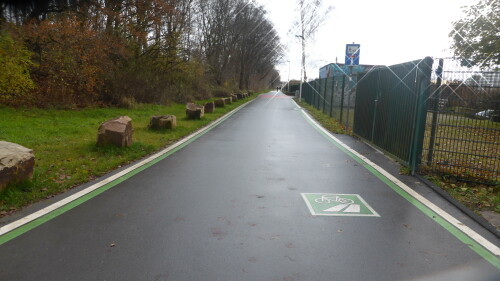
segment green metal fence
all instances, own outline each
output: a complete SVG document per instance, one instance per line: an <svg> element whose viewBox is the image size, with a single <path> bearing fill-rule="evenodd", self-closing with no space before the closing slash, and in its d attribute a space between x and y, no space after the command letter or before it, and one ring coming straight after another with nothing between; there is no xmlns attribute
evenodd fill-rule
<svg viewBox="0 0 500 281"><path fill-rule="evenodd" d="M420 162L425 124L426 102L429 92L432 67L433 60L429 57L424 59L392 66L376 68L369 72L361 75L356 88L356 108L354 120L354 133L395 156L415 171Z"/></svg>
<svg viewBox="0 0 500 281"><path fill-rule="evenodd" d="M429 172L450 175L458 179L493 184L500 182L500 71L486 71L462 66L460 61L449 59L441 59L435 66L436 71L432 78L431 93L428 101L427 122L425 133L422 165L421 172L425 173Z"/></svg>
<svg viewBox="0 0 500 281"><path fill-rule="evenodd" d="M345 125L348 130L352 127L354 116L354 103L355 97L354 82L349 83L351 78L347 75L340 75L332 77L319 79L303 84L302 97L307 103L343 124Z"/></svg>
<svg viewBox="0 0 500 281"><path fill-rule="evenodd" d="M411 168L412 173L436 173L450 175L458 179L497 185L500 181L500 71L485 72L474 68L461 66L459 61L451 59L435 61L429 57L421 60L390 66L375 67L354 77L342 75L316 80L303 84L302 97L306 102L350 128L353 125L353 133L396 157L404 164Z"/></svg>

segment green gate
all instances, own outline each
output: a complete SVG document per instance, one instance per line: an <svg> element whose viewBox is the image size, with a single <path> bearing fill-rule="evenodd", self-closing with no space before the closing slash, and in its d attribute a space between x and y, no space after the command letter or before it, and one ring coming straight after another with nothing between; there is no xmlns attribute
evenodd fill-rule
<svg viewBox="0 0 500 281"><path fill-rule="evenodd" d="M426 116L426 101L429 91L433 59L429 57L425 59L386 67L380 67L359 75L356 91L356 107L353 132L357 135L395 156L412 169L413 174L421 159Z"/></svg>

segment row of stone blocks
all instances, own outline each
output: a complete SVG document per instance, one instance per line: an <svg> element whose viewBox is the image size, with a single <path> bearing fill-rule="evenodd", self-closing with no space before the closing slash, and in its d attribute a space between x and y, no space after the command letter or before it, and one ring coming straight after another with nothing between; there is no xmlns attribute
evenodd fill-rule
<svg viewBox="0 0 500 281"><path fill-rule="evenodd" d="M127 116L121 116L104 122L98 127L97 142L97 146L113 145L120 147L126 147L132 145L133 141L133 134L134 130L132 126L132 119ZM161 115L157 116L151 116L148 128L153 130L168 129L174 129L177 124L175 115Z"/></svg>
<svg viewBox="0 0 500 281"><path fill-rule="evenodd" d="M223 107L227 104L231 104L234 100L235 101L249 97L249 93L237 93L239 94L234 94L229 97L221 98L216 100L212 102L205 103L203 106L192 103L188 103L186 106L186 115L188 119L199 119L203 117L205 113L213 113L215 109L219 107Z"/></svg>
<svg viewBox="0 0 500 281"><path fill-rule="evenodd" d="M121 116L117 118L109 120L101 124L98 130L97 145L115 145L119 147L123 147L130 146L132 143L133 129L131 119L127 116ZM216 107L221 107L236 100L248 97L248 94L237 94L230 97L219 99L213 102L205 103L203 106L192 103L188 103L186 106L186 115L188 119L199 119L203 117L205 113L213 113ZM148 127L155 130L160 129L171 129L175 128L177 124L175 115L171 115L152 116Z"/></svg>
<svg viewBox="0 0 500 281"><path fill-rule="evenodd" d="M229 97L219 99L214 101L217 108L218 107L224 107L226 103L227 104L231 104L234 100L235 101L246 98L250 95L247 93L237 93L239 94L234 94Z"/></svg>
<svg viewBox="0 0 500 281"><path fill-rule="evenodd" d="M17 144L3 141L0 141L0 192L9 184L18 182L32 178L35 160L34 151ZM104 122L98 127L97 146L110 145L114 145L120 147L126 147L132 145L133 141L133 134L132 119L127 116L121 116ZM246 98L249 94L237 94L230 97L219 99L213 102L209 102L202 106L191 103L186 104L186 114L188 119L199 119L203 117L205 113L213 113L216 107L222 107L226 104L230 104L234 100ZM148 128L155 130L162 129L174 129L177 124L175 115L162 115L160 116L152 116L149 123Z"/></svg>

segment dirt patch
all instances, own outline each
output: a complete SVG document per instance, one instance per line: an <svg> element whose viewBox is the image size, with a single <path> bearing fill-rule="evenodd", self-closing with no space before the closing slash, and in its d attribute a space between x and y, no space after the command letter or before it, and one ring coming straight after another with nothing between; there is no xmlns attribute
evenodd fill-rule
<svg viewBox="0 0 500 281"><path fill-rule="evenodd" d="M500 229L500 213L498 213L491 211L484 211L480 213L488 222L498 229Z"/></svg>

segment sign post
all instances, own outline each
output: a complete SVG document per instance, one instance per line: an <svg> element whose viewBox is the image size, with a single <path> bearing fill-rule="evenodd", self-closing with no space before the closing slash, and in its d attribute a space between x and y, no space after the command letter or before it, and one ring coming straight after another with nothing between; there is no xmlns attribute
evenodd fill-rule
<svg viewBox="0 0 500 281"><path fill-rule="evenodd" d="M360 45L361 44L356 44L352 43L354 44L346 44L345 65L350 67L349 68L349 85L352 83L353 68L355 65L359 65ZM349 121L350 97L353 89L349 86L348 98L347 111L346 125L346 129L349 128Z"/></svg>

